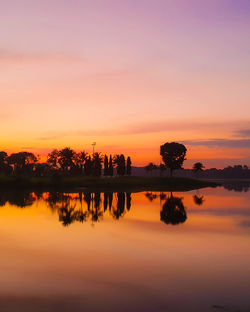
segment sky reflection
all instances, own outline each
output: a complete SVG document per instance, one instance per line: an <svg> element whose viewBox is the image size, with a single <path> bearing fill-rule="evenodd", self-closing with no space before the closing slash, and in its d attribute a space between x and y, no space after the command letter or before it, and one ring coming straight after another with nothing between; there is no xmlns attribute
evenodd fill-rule
<svg viewBox="0 0 250 312"><path fill-rule="evenodd" d="M0 293L0 305L1 311L89 311L184 311L216 311L217 306L227 307L229 311L249 311L250 272L249 263L250 252L249 243L250 231L248 214L250 207L249 193L229 192L222 188L208 189L183 193L152 193L153 200L148 200L149 194L143 193L131 193L131 203L127 206L127 195L114 193L110 211L108 203L104 212L105 194L90 194L90 206L88 211L88 202L78 193L67 193L54 195L47 193L25 195L28 206L18 197L19 206L5 194L5 205L1 192L0 225L1 270ZM161 221L161 213L164 205L170 198L177 198L182 202L187 219L175 225ZM69 224L64 224L65 209L76 213L76 220ZM82 222L78 221L80 209L84 212L89 212L88 220ZM98 212L100 222L93 221L92 209ZM194 196L203 196L203 205L197 205ZM218 211L224 212L218 216Z"/></svg>

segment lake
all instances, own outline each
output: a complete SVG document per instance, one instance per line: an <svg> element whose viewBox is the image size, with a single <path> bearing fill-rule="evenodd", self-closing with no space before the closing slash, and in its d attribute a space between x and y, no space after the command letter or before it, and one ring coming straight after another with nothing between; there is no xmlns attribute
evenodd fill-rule
<svg viewBox="0 0 250 312"><path fill-rule="evenodd" d="M247 188L234 190L217 187L185 192L102 193L35 193L7 191L0 191L0 266L1 270L0 287L0 311L26 311L30 312L51 311L112 311L155 311L169 312L182 311L194 312L223 311L245 312L250 310L250 193Z"/></svg>

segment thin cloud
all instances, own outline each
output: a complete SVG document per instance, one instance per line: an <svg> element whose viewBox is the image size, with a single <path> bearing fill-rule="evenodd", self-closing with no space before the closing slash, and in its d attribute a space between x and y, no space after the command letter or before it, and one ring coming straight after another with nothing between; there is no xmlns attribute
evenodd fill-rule
<svg viewBox="0 0 250 312"><path fill-rule="evenodd" d="M217 147L230 148L250 148L250 139L237 139L233 140L229 139L210 139L208 140L188 140L182 141L184 144L194 146Z"/></svg>
<svg viewBox="0 0 250 312"><path fill-rule="evenodd" d="M188 129L188 131L197 131L198 128L200 132L212 129L230 128L234 126L235 128L235 123L222 124L218 122L210 123L187 121L170 122L168 121L151 121L149 122L141 122L137 124L131 124L123 125L119 126L119 129L112 128L108 129L103 129L95 130L97 129L70 131L50 132L39 138L39 140L50 140L59 139L68 136L105 136L128 135L136 135L153 133L157 133L172 132L179 131L184 129Z"/></svg>
<svg viewBox="0 0 250 312"><path fill-rule="evenodd" d="M250 220L244 220L246 221L242 221L239 225L244 228L248 228L249 227L250 229Z"/></svg>
<svg viewBox="0 0 250 312"><path fill-rule="evenodd" d="M56 54L51 55L47 54L32 53L28 53L17 51L11 51L1 50L0 48L0 63L12 64L21 63L26 63L47 62L54 61L63 62L68 62L66 61L75 62L82 62L85 60L82 58L72 56Z"/></svg>
<svg viewBox="0 0 250 312"><path fill-rule="evenodd" d="M221 122L209 122L183 121L155 121L153 122L142 122L137 124L129 125L125 128L121 130L120 129L121 134L138 134L157 133L175 131L179 131L185 129L189 130L190 131L197 131L198 128L200 130L198 131L203 131L211 129L216 129L216 128L220 129L223 127L228 128L232 127L233 123L229 123L221 124Z"/></svg>
<svg viewBox="0 0 250 312"><path fill-rule="evenodd" d="M236 132L236 136L243 137L250 137L250 128L246 128L248 129L243 129L239 130Z"/></svg>

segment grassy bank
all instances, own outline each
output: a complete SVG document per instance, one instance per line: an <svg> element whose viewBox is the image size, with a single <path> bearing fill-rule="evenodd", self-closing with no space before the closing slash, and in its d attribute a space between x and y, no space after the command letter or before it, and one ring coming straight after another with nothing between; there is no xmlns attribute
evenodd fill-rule
<svg viewBox="0 0 250 312"><path fill-rule="evenodd" d="M116 191L144 191L148 190L153 191L184 191L207 187L214 187L218 185L218 183L194 179L184 178L137 177L117 177L109 178L101 177L103 178L85 177L45 177L39 178L3 177L0 177L0 187L16 188L21 189L29 188L30 189L40 188L44 190L48 190L52 188L61 189L83 188L90 190L98 190L103 191L107 190Z"/></svg>

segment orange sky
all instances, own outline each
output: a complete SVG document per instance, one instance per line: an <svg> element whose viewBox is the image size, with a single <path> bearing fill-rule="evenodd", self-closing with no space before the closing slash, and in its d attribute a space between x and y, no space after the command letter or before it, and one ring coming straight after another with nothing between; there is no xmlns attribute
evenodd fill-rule
<svg viewBox="0 0 250 312"><path fill-rule="evenodd" d="M197 1L170 0L142 1L123 1L99 0L74 2L63 0L39 0L34 3L28 0L11 0L0 4L0 71L0 96L1 112L0 149L9 151L26 150L44 155L52 149L70 146L75 149L91 151L91 142L96 141L98 151L109 153L125 153L131 155L134 165L144 165L150 161L159 162L159 145L168 141L184 142L188 149L188 160L185 166L190 167L195 160L202 160L207 167L214 166L221 167L238 163L250 164L250 112L249 108L250 92L249 86L250 42L249 38L250 8L248 1Z"/></svg>

